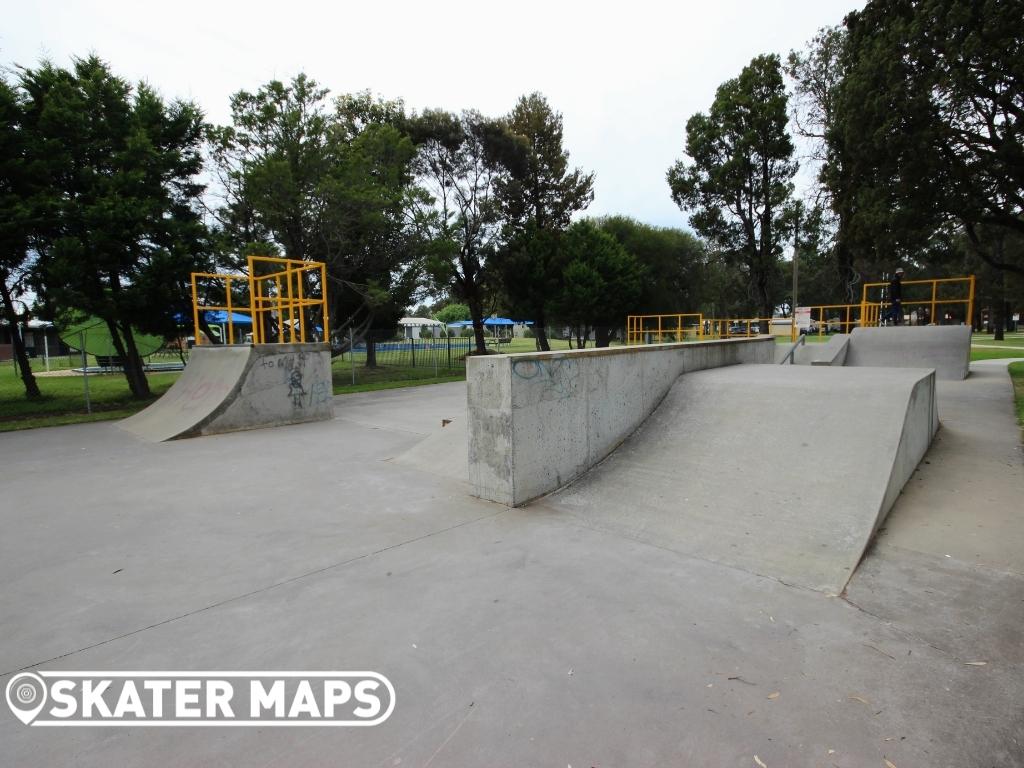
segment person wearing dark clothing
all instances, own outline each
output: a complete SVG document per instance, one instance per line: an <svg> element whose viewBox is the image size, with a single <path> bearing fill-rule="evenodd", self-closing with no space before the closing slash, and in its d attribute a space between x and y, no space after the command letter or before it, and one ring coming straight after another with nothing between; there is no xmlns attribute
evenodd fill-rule
<svg viewBox="0 0 1024 768"><path fill-rule="evenodd" d="M890 280L888 288L890 307L885 316L888 319L892 321L894 325L900 325L902 322L902 310L901 306L902 296L902 286L901 282L904 270L898 267Z"/></svg>

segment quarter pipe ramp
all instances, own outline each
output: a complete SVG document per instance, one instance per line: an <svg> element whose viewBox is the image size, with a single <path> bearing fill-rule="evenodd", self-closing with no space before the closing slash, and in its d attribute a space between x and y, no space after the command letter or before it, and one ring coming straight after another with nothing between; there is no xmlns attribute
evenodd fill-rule
<svg viewBox="0 0 1024 768"><path fill-rule="evenodd" d="M160 399L144 410L120 422L120 427L148 440L157 441L327 419L333 418L330 351L327 344L296 344L209 346L194 348L180 378Z"/></svg>

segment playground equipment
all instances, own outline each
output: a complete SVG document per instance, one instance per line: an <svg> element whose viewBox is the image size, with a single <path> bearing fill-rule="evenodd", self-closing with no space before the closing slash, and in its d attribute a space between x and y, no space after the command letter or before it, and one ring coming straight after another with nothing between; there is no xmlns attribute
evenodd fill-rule
<svg viewBox="0 0 1024 768"><path fill-rule="evenodd" d="M333 418L330 345L313 339L329 338L325 264L280 258L251 256L248 260L249 275L192 273L192 288L196 346L191 352L189 362L179 380L157 402L119 424L142 438L157 441ZM227 319L227 344L204 344L199 320L201 312L225 311ZM210 280L224 284L225 304L209 304L200 300L199 283ZM239 343L235 327L235 312L251 318L251 343ZM248 302L235 295L238 284L248 289Z"/></svg>
<svg viewBox="0 0 1024 768"><path fill-rule="evenodd" d="M196 344L202 344L200 311L221 311L227 313L227 344L240 343L236 338L234 312L251 317L252 343L302 343L329 338L329 320L326 285L326 267L325 263L264 256L248 256L248 275L197 272L191 275L193 314ZM224 283L225 304L208 303L201 300L199 285L203 282ZM248 291L248 302L232 300L239 283ZM318 290L319 297L309 294Z"/></svg>

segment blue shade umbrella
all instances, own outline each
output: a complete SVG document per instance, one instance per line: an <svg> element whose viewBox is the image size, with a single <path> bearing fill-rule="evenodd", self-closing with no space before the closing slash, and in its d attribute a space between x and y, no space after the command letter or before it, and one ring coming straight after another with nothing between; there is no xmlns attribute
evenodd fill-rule
<svg viewBox="0 0 1024 768"><path fill-rule="evenodd" d="M516 321L506 318L485 318L482 324L486 327L493 326L511 326L517 324L517 322L522 322L527 325L533 325L533 321ZM472 326L472 320L465 320L448 323L448 327L468 327Z"/></svg>
<svg viewBox="0 0 1024 768"><path fill-rule="evenodd" d="M228 312L221 310L208 310L204 312L207 323L216 324L224 324L229 323ZM247 314L232 312L230 317L232 324L245 325L252 325L252 317Z"/></svg>

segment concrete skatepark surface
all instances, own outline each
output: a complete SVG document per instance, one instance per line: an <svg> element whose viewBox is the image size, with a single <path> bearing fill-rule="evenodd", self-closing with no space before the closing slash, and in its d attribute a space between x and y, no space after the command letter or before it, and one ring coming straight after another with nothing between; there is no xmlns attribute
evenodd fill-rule
<svg viewBox="0 0 1024 768"><path fill-rule="evenodd" d="M587 524L805 587L839 595L853 572L870 539L924 453L937 427L933 373L915 369L842 369L801 366L758 365L726 367L682 375L653 415L597 469L565 490L546 499L543 505L576 516Z"/></svg>
<svg viewBox="0 0 1024 768"><path fill-rule="evenodd" d="M120 422L121 427L145 439L160 441L326 419L332 418L331 396L332 390L329 344L296 344L200 346L191 350L189 362L181 376L167 392L148 408Z"/></svg>
<svg viewBox="0 0 1024 768"><path fill-rule="evenodd" d="M390 677L397 690L397 708L386 724L362 729L37 729L0 715L1 763L20 766L356 765L361 766L685 765L790 766L1024 766L1024 649L1020 641L1024 584L1024 523L1020 444L1005 368L977 365L970 379L938 383L938 408L945 425L841 599L679 550L671 540L647 541L589 524L546 503L515 509L469 497L456 463L438 450L466 420L466 387L457 383L334 398L336 420L159 444L105 423L1 434L0 512L0 685L17 669L374 669ZM841 464L807 468L809 472L846 471Z"/></svg>

